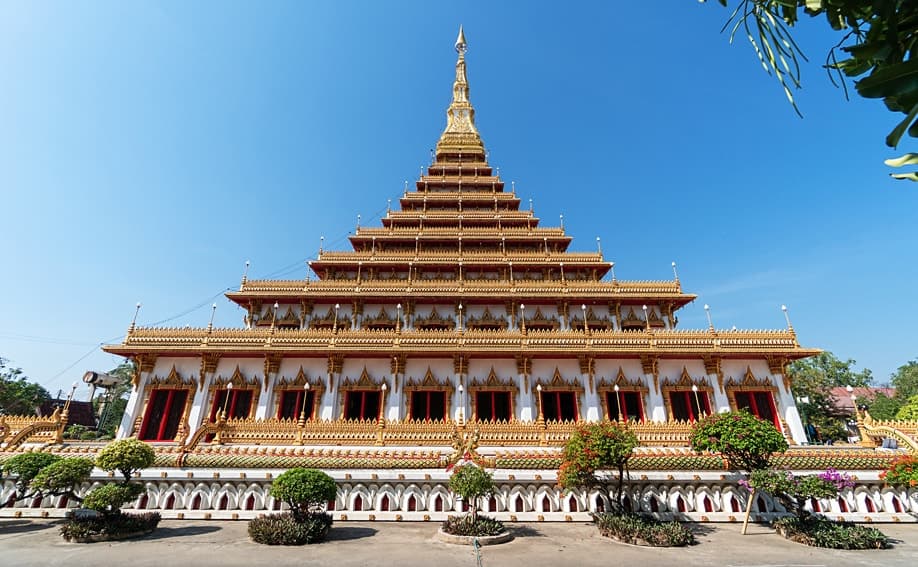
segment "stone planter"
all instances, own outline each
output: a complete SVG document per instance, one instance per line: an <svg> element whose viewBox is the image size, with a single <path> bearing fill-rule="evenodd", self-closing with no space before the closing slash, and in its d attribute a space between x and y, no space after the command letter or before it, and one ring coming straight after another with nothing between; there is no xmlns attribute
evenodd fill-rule
<svg viewBox="0 0 918 567"><path fill-rule="evenodd" d="M448 534L440 528L437 532L435 539L441 542L458 545L472 545L477 538L479 546L495 545L512 541L513 537L509 531L493 536L467 536Z"/></svg>

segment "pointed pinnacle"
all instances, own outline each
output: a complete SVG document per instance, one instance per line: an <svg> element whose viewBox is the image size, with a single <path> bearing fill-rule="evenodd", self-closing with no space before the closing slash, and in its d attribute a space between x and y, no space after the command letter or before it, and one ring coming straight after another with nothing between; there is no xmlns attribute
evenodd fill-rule
<svg viewBox="0 0 918 567"><path fill-rule="evenodd" d="M456 50L460 53L464 53L467 49L467 45L462 25L460 24L458 36L455 45Z"/></svg>

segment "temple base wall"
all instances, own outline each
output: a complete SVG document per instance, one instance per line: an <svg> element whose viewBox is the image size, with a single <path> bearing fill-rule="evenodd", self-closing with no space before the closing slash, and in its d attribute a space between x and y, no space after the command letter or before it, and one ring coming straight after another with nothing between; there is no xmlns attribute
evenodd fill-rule
<svg viewBox="0 0 918 567"><path fill-rule="evenodd" d="M271 482L284 469L163 469L147 469L137 480L145 484L147 493L125 510L156 510L166 519L245 520L284 508L267 493ZM449 473L441 469L379 470L354 469L328 471L339 485L332 513L336 521L441 521L463 508L447 487ZM736 485L737 476L731 473L671 471L643 471L632 474L624 489L633 506L661 518L703 522L742 522L749 493ZM557 488L554 470L497 471L493 472L498 489L493 498L482 501L483 512L505 521L536 522L591 521L591 512L609 509L610 493L597 491L568 493ZM858 479L856 487L844 491L839 499L817 500L817 510L832 519L859 522L918 522L918 491L884 486L876 471L848 471ZM77 504L58 498L24 500L13 507L0 508L0 517L62 517ZM783 508L766 494L757 494L753 506L753 520L767 521L785 513ZM108 474L96 470L90 483L81 488L83 492L98 484L112 481ZM9 481L0 487L0 497L6 502L14 488Z"/></svg>

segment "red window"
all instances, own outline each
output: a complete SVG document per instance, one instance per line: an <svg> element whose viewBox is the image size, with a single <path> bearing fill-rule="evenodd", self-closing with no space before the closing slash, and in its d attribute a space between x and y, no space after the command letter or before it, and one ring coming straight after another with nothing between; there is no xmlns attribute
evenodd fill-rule
<svg viewBox="0 0 918 567"><path fill-rule="evenodd" d="M304 415L305 419L308 420L312 418L314 412L315 392L311 390L295 389L297 390L281 390L277 416L278 419L291 419L298 420L300 415Z"/></svg>
<svg viewBox="0 0 918 567"><path fill-rule="evenodd" d="M510 421L512 414L510 392L504 391L480 391L476 393L476 407L477 419L483 421Z"/></svg>
<svg viewBox="0 0 918 567"><path fill-rule="evenodd" d="M430 420L444 420L446 409L445 398L445 392L441 391L427 390L411 391L411 419Z"/></svg>
<svg viewBox="0 0 918 567"><path fill-rule="evenodd" d="M374 420L379 418L380 408L380 392L373 390L353 390L345 392L344 409L344 417L347 419Z"/></svg>
<svg viewBox="0 0 918 567"><path fill-rule="evenodd" d="M774 402L773 395L768 391L744 391L734 393L736 404L738 409L745 409L762 420L771 422L774 426L780 430L780 424Z"/></svg>
<svg viewBox="0 0 918 567"><path fill-rule="evenodd" d="M253 390L249 389L216 390L212 406L210 416L210 421L216 421L219 413L226 411L226 419L243 419L249 416L251 406L253 398ZM227 393L229 393L229 397L227 400Z"/></svg>
<svg viewBox="0 0 918 567"><path fill-rule="evenodd" d="M672 418L676 420L687 421L695 421L699 419L704 415L710 415L711 413L708 396L706 392L702 391L672 391L669 393L671 404L672 414Z"/></svg>
<svg viewBox="0 0 918 567"><path fill-rule="evenodd" d="M644 410L641 392L637 391L630 391L620 390L617 392L613 391L607 392L606 399L608 411L608 418L610 421L619 419L626 420L644 421Z"/></svg>
<svg viewBox="0 0 918 567"><path fill-rule="evenodd" d="M187 399L188 391L184 389L155 389L152 390L140 431L140 439L147 441L171 441L175 439L184 410L185 403Z"/></svg>
<svg viewBox="0 0 918 567"><path fill-rule="evenodd" d="M565 391L541 391L541 400L543 416L546 421L576 421L579 417L575 392Z"/></svg>

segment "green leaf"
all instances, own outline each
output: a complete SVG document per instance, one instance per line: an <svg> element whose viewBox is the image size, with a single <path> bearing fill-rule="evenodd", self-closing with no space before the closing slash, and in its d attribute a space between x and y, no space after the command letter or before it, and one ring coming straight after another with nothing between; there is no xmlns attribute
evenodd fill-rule
<svg viewBox="0 0 918 567"><path fill-rule="evenodd" d="M886 144L891 147L895 148L898 144L902 136L918 115L918 103L912 107L912 108L908 115L890 132L886 139Z"/></svg>
<svg viewBox="0 0 918 567"><path fill-rule="evenodd" d="M914 172L908 173L900 173L890 174L890 177L900 180L907 180L915 182L918 182L918 173Z"/></svg>
<svg viewBox="0 0 918 567"><path fill-rule="evenodd" d="M891 158L884 161L885 165L892 167L900 167L908 165L914 165L918 164L918 154L914 153L909 153L897 158Z"/></svg>
<svg viewBox="0 0 918 567"><path fill-rule="evenodd" d="M918 59L914 59L877 69L867 77L855 83L858 93L867 98L882 98L912 93L918 89Z"/></svg>

